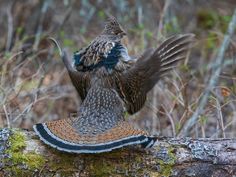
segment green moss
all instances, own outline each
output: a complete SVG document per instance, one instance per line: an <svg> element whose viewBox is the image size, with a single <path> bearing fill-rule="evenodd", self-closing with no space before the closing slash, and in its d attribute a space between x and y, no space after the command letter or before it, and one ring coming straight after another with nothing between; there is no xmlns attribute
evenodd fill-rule
<svg viewBox="0 0 236 177"><path fill-rule="evenodd" d="M86 167L88 168L85 170L89 172L89 176L110 176L114 174L122 176L132 173L131 169L133 170L134 166L138 168L134 170L137 172L138 170L140 175L141 174L143 173L142 169L140 170L140 165L141 158L138 154L134 153L129 153L131 152L126 150L128 149L118 149L120 150L115 150L111 152L104 154L95 154L90 156L86 156L86 164L90 164Z"/></svg>
<svg viewBox="0 0 236 177"><path fill-rule="evenodd" d="M74 163L74 159L75 155L74 154L70 154L62 152L59 151L55 149L51 149L51 150L56 156L54 157L58 157L56 159L48 161L51 162L48 165L51 170L56 171L59 169L63 169L64 172L65 170L65 173L70 173L75 170ZM56 161L57 163L54 162Z"/></svg>
<svg viewBox="0 0 236 177"><path fill-rule="evenodd" d="M89 176L108 176L112 174L117 168L121 168L123 170L127 164L120 164L124 162L122 161L117 162L113 163L123 155L125 155L125 151L120 150L111 152L106 154L107 155L101 154L82 154L78 155L65 153L59 151L55 149L51 148L50 151L51 151L53 155L53 156L49 158L54 160L49 160L47 163L48 168L52 170L53 171L62 171L60 172L62 176L71 176L80 165L85 167L84 171L89 172ZM76 157L77 159L79 155L80 162L76 162Z"/></svg>
<svg viewBox="0 0 236 177"><path fill-rule="evenodd" d="M15 173L16 174L20 175L24 174L23 169L22 171L22 165L26 167L23 168L30 170L32 170L41 169L43 165L45 162L44 158L40 155L34 152L24 153L23 151L26 146L24 134L18 131L14 131L12 136L9 139L10 146L6 151L7 155L8 153L10 157L7 160L6 158L7 163L9 163L12 165L7 169L10 171ZM21 168L18 167L20 167L21 165Z"/></svg>
<svg viewBox="0 0 236 177"><path fill-rule="evenodd" d="M91 156L88 162L89 163L88 170L90 172L90 176L96 176L100 177L105 176L110 176L117 168L122 168L123 170L123 166L121 167L120 166L120 162L116 163L114 163L115 160L120 158L122 155L122 150L116 150L118 151L113 151L109 153L108 152L106 156L103 155L105 154L95 154ZM116 164L116 166L113 165Z"/></svg>
<svg viewBox="0 0 236 177"><path fill-rule="evenodd" d="M89 165L90 173L91 171L90 175L93 176L99 177L108 176L112 174L112 173L115 169L116 168L112 165L113 164L108 162L104 160L102 160L102 161L98 159L94 160L93 160L91 164Z"/></svg>
<svg viewBox="0 0 236 177"><path fill-rule="evenodd" d="M160 172L161 176L163 176L167 177L171 176L172 172L172 170L175 164L176 158L175 154L173 153L174 149L175 148L169 147L168 150L168 160L165 160L165 161L161 159L158 159L157 162L159 163L160 167Z"/></svg>
<svg viewBox="0 0 236 177"><path fill-rule="evenodd" d="M36 152L33 152L25 154L26 159L26 163L29 168L32 169L38 169L42 168L45 162L44 156L43 158L41 155L34 153Z"/></svg>
<svg viewBox="0 0 236 177"><path fill-rule="evenodd" d="M26 147L25 139L25 135L24 137L23 133L16 131L15 130L13 134L9 139L10 145L10 149L7 151L15 152L19 151Z"/></svg>
<svg viewBox="0 0 236 177"><path fill-rule="evenodd" d="M156 172L150 172L149 176L150 175L152 177L162 177L162 175L160 173Z"/></svg>

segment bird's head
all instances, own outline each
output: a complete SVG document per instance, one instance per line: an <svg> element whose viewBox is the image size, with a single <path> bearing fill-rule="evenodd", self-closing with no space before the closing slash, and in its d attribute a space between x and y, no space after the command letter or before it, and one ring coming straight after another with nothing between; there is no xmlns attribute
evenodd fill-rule
<svg viewBox="0 0 236 177"><path fill-rule="evenodd" d="M121 39L124 35L125 37L126 33L119 23L118 22L115 17L111 16L110 16L107 21L105 25L105 27L102 33L104 35L113 35L119 37Z"/></svg>

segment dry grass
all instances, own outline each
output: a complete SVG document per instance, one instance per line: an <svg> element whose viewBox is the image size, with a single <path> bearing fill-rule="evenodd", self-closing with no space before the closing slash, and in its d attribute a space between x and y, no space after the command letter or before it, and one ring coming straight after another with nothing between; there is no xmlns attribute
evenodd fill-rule
<svg viewBox="0 0 236 177"><path fill-rule="evenodd" d="M57 38L63 46L68 48L72 53L85 45L101 31L107 13L111 13L117 17L129 34L129 38L124 41L132 55L137 55L146 48L157 45L166 37L172 34L190 32L195 33L197 37L197 42L193 50L184 62L180 63L179 68L172 72L158 83L152 91L144 108L138 114L134 115L132 121L152 133L167 136L178 136L180 131L199 106L199 102L210 77L215 70L214 62L230 21L234 10L230 1L190 1L146 1L122 0L117 3L113 1L90 3L86 1L64 1L64 4L46 0L42 1L37 0L20 2L16 1L9 2L5 0L0 2L0 20L1 26L0 35L0 127L18 127L30 129L34 123L66 117L71 113L75 113L79 107L80 101L63 65L59 58L58 53L50 42L46 40L47 35ZM234 33L226 53L217 85L211 91L207 103L194 126L188 133L189 136L198 137L236 137L236 45L235 41L236 37Z"/></svg>

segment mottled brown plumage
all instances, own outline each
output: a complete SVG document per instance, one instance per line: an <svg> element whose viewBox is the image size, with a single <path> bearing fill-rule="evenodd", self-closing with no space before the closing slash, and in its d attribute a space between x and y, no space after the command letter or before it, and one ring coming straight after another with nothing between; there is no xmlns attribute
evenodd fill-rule
<svg viewBox="0 0 236 177"><path fill-rule="evenodd" d="M121 40L126 34L121 26L114 17L110 17L108 20L102 33L92 41L91 42L88 46L83 48L79 51L75 53L74 58L74 65L77 71L91 71L100 67L105 67L108 69L112 69L116 68L117 63L124 62L131 60L131 59L128 54L126 47L121 43Z"/></svg>
<svg viewBox="0 0 236 177"><path fill-rule="evenodd" d="M174 67L178 61L186 57L187 52L193 43L194 35L192 34L176 35L166 40L156 49L149 49L140 57L136 60L129 60L125 61L120 54L124 49L119 42L110 41L111 37L105 38L110 35L116 38L118 34L109 34L110 30L114 28L121 31L118 22L112 18L106 26L102 34L106 36L101 38L94 40L88 48L78 54L76 69L71 66L67 55L64 51L62 58L70 76L72 82L81 97L83 101L78 112L78 116L51 122L35 125L34 128L42 140L46 143L60 150L69 152L84 153L95 153L108 151L132 144L142 144L148 147L154 144L155 138L150 137L147 132L136 128L128 123L124 118L125 110L132 114L138 112L143 106L145 102L147 93L151 90L160 78ZM115 49L115 55L106 56L104 55L106 48L100 47L112 44L113 48L107 50L107 51ZM127 66L120 66L120 61L125 62L132 62ZM80 64L83 68L77 68ZM97 60L94 56L99 56ZM102 52L103 56L100 56Z"/></svg>

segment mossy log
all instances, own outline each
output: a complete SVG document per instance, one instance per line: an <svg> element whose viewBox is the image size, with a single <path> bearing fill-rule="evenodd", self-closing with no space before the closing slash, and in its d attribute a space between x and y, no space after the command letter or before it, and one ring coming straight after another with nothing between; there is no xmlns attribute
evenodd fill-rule
<svg viewBox="0 0 236 177"><path fill-rule="evenodd" d="M12 130L5 128L0 130L0 176L79 176L83 177L90 176L174 176L191 176L198 177L232 176L236 175L236 139L200 139L182 138L178 139L174 138L158 138L158 142L151 149L143 149L137 146L133 146L106 153L96 154L73 154L61 152L49 147L40 141L33 131L21 130Z"/></svg>

